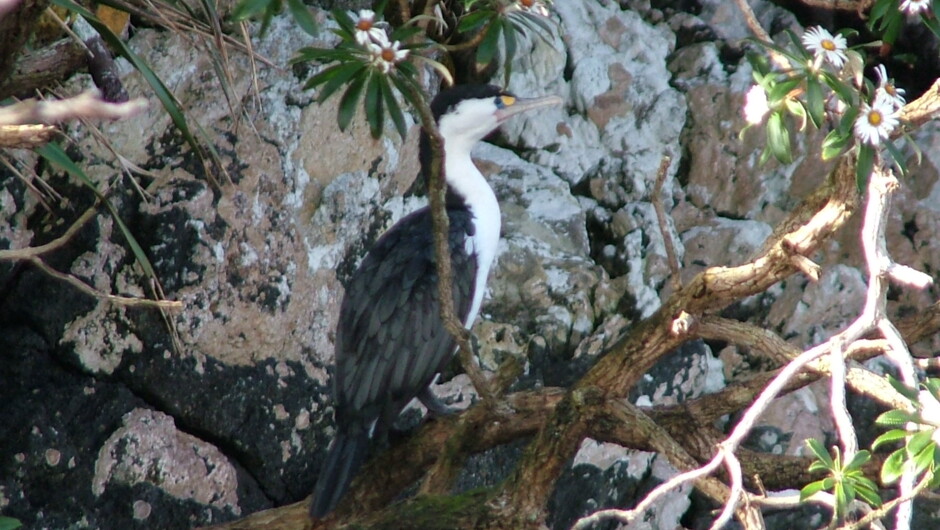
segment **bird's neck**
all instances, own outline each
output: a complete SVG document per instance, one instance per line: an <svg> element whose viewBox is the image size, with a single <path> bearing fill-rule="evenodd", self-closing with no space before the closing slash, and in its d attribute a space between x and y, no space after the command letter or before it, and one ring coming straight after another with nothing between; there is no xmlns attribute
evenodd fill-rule
<svg viewBox="0 0 940 530"><path fill-rule="evenodd" d="M458 141L452 145L447 145L444 166L444 174L448 187L448 205L452 207L467 207L478 220L489 219L495 219L498 223L500 215L498 202L492 189L477 167L473 162L470 153L473 145L462 145Z"/></svg>
<svg viewBox="0 0 940 530"><path fill-rule="evenodd" d="M473 291L474 295L464 324L469 330L480 310L487 279L492 264L496 257L500 235L501 219L500 207L494 192L472 160L470 154L473 145L461 145L455 142L455 145L446 145L446 153L444 167L445 179L448 185L448 208L466 208L474 218L474 231L466 248L471 249L476 259L477 268Z"/></svg>

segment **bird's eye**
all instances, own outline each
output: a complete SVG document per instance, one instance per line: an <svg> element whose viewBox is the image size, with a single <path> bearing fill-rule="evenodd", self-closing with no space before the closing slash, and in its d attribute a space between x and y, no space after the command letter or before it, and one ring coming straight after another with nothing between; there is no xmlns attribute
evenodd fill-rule
<svg viewBox="0 0 940 530"><path fill-rule="evenodd" d="M513 105L516 98L510 95L504 94L497 97L496 104L498 108L501 108Z"/></svg>

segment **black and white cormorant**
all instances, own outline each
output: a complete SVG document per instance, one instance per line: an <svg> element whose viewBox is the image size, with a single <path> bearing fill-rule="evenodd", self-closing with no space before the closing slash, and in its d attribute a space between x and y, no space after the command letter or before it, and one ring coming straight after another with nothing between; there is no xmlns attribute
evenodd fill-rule
<svg viewBox="0 0 940 530"><path fill-rule="evenodd" d="M348 283L341 307L335 341L334 410L337 432L317 480L310 508L311 515L320 518L334 509L367 456L373 441L384 438L404 407L416 396L431 410L440 411L443 407L433 396L429 388L436 375L442 371L456 352L456 344L444 327L440 313L431 216L428 206L401 219L374 244ZM432 102L431 109L444 142L447 215L450 221L449 246L452 259L454 308L458 317L468 329L479 312L490 267L496 254L500 231L500 209L494 193L470 157L472 147L514 114L544 106L562 103L559 97L521 99L490 85L465 85L441 92ZM423 176L428 177L431 151L428 136L422 133L419 149Z"/></svg>

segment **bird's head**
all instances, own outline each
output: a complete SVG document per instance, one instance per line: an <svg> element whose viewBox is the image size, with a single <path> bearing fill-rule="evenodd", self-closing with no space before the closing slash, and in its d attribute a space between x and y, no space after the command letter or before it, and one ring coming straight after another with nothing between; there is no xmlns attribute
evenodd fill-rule
<svg viewBox="0 0 940 530"><path fill-rule="evenodd" d="M482 139L510 117L523 112L544 106L560 104L562 100L556 96L523 99L492 85L465 85L442 91L432 100L431 109L437 122L441 135L446 143L467 143L472 144Z"/></svg>
<svg viewBox="0 0 940 530"><path fill-rule="evenodd" d="M534 98L520 98L493 85L461 85L440 92L431 102L431 109L445 144L445 153L449 156L466 153L468 155L474 144L481 140L514 115L541 107L562 104L562 99L557 96L550 96ZM422 133L420 149L422 164L430 160L430 147L426 134Z"/></svg>

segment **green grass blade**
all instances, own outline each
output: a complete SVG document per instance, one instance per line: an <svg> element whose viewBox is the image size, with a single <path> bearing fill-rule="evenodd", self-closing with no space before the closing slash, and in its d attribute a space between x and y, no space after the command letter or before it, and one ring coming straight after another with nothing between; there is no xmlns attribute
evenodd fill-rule
<svg viewBox="0 0 940 530"><path fill-rule="evenodd" d="M90 11L71 0L52 0L53 4L81 15L99 34L111 47L125 57L138 71L150 86L184 139L201 161L205 164L202 147L194 136L181 109L179 104L175 97L145 61L138 56L116 35Z"/></svg>
<svg viewBox="0 0 940 530"><path fill-rule="evenodd" d="M152 278L156 278L156 274L146 254L109 200L98 190L94 183L77 164L75 164L57 143L49 143L34 150L52 165L75 177L78 181L87 186L105 206L111 214L125 238L139 264L147 275Z"/></svg>

